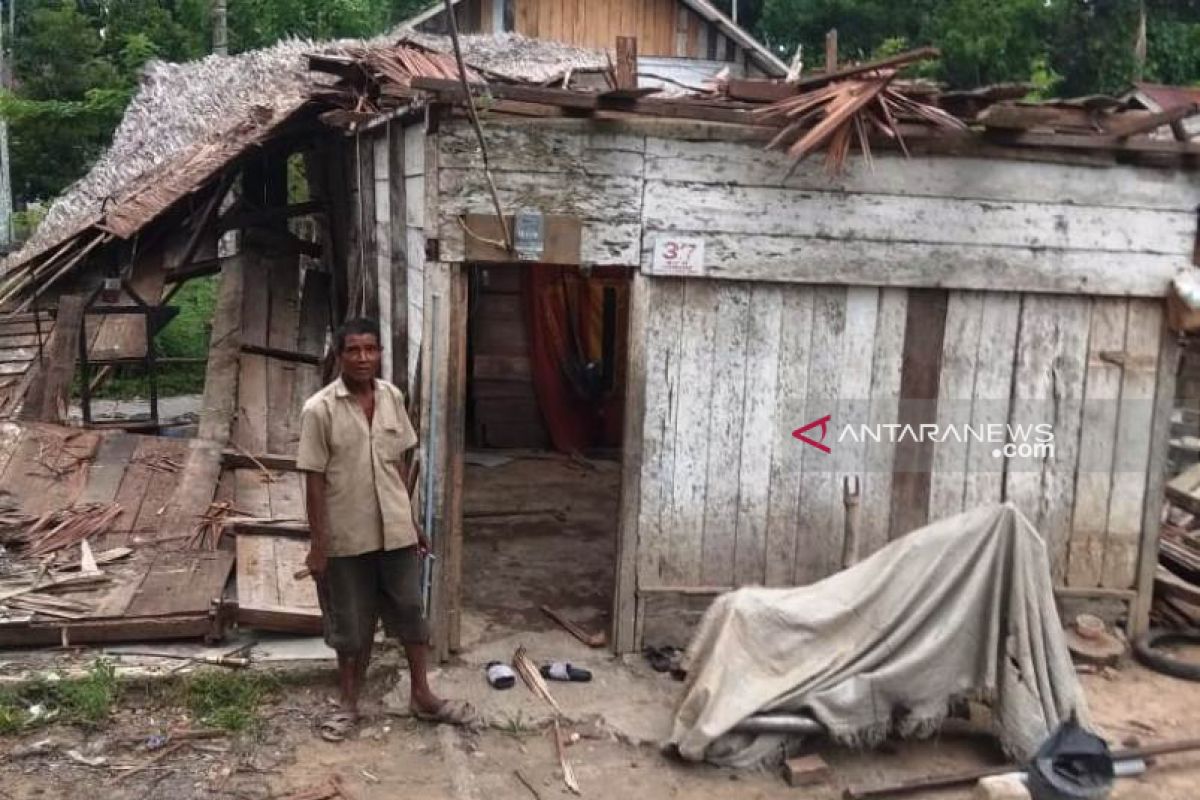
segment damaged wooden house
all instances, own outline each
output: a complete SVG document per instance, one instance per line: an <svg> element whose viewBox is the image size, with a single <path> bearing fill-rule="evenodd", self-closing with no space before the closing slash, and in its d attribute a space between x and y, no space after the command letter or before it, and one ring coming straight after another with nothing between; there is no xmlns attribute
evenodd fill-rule
<svg viewBox="0 0 1200 800"><path fill-rule="evenodd" d="M295 576L307 547L294 454L299 403L333 374L329 333L342 319L363 313L380 318L386 346L384 376L405 389L421 436L417 503L436 552L430 607L443 657L503 625L541 624L544 604L627 653L648 644L685 644L688 630L714 595L736 586L810 584L927 522L985 503L1014 502L1049 542L1061 602L1102 606L1136 630L1146 622L1153 576L1178 345L1163 316L1172 278L1195 267L1200 143L1150 135L1196 113L1194 106L1151 111L1119 97L1027 105L1021 86L946 93L897 74L915 55L795 76L704 2L662 3L663 30L648 36L645 18L593 41L595 26L539 16L542 3L463 2L463 73L436 12L417 20L422 29L371 42L281 45L268 51L152 69L107 155L60 203L0 277L0 341L26 357L5 362L6 407L15 414L0 442L0 476L18 514L30 519L88 502L122 515L89 549L133 553L113 563L136 576L90 589L100 599L68 618L29 613L0 623L0 643L103 639L151 618L135 635L218 635L225 622L303 632L319 624L311 585ZM152 338L175 286L201 275L220 275L199 435L187 441L99 427L61 428L71 377L85 360L82 386L117 358L153 361ZM693 55L741 66L682 67L648 63ZM79 567L77 537L54 575Z"/></svg>

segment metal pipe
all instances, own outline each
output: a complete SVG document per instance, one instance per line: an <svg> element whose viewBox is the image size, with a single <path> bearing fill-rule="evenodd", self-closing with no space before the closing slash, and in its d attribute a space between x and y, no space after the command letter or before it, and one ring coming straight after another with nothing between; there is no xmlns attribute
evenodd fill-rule
<svg viewBox="0 0 1200 800"><path fill-rule="evenodd" d="M424 467L425 486L424 507L424 528L430 547L434 548L434 488L436 464L436 446L438 415L438 358L436 333L440 300L440 294L431 294L431 318L429 346L430 350L429 370L430 384L430 408L428 434ZM432 579L431 557L422 560L422 592L425 614L429 614L431 602L431 587Z"/></svg>
<svg viewBox="0 0 1200 800"><path fill-rule="evenodd" d="M749 717L738 723L732 730L741 733L784 733L811 736L825 734L825 729L822 724L808 716L792 714L763 714Z"/></svg>

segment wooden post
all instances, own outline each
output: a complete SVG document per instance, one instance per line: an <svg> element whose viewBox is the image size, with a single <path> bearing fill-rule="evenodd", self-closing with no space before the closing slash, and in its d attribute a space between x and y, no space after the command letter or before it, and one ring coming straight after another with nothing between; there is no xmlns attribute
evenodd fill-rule
<svg viewBox="0 0 1200 800"><path fill-rule="evenodd" d="M825 40L826 49L825 60L825 73L829 74L837 70L838 64L838 37L836 29L832 29L827 32Z"/></svg>
<svg viewBox="0 0 1200 800"><path fill-rule="evenodd" d="M1145 495L1136 581L1137 594L1130 610L1130 637L1138 637L1148 629L1154 590L1154 577L1158 564L1158 552L1166 478L1167 457L1170 439L1170 419L1175 401L1175 388L1179 366L1180 351L1178 338L1164 324L1158 362L1147 479L1147 490Z"/></svg>
<svg viewBox="0 0 1200 800"><path fill-rule="evenodd" d="M617 38L617 57L615 69L616 90L638 89L637 64L637 38L621 36Z"/></svg>

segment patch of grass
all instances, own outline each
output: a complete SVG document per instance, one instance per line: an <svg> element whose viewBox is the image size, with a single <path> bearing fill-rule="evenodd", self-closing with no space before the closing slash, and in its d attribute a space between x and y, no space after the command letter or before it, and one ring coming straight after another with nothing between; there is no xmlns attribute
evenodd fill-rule
<svg viewBox="0 0 1200 800"><path fill-rule="evenodd" d="M202 671L189 678L185 686L187 706L195 718L204 725L232 731L240 731L255 727L258 722L257 711L260 704L279 687L278 681L272 677L253 673L235 673L220 671Z"/></svg>
<svg viewBox="0 0 1200 800"><path fill-rule="evenodd" d="M524 716L521 710L517 709L515 716L506 713L504 721L499 727L502 732L510 736L518 738L525 737L536 729L531 720L527 720Z"/></svg>
<svg viewBox="0 0 1200 800"><path fill-rule="evenodd" d="M42 679L20 688L0 692L0 733L11 733L26 727L57 721L94 726L107 720L120 695L120 687L113 664L104 660L96 660L82 678L50 680ZM39 706L42 710L36 715L30 710Z"/></svg>

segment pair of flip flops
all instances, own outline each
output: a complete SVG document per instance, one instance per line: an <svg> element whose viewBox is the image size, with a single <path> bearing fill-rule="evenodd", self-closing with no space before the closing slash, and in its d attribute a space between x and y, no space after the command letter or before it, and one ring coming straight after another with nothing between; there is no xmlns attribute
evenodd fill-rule
<svg viewBox="0 0 1200 800"><path fill-rule="evenodd" d="M543 677L549 680L575 682L588 682L592 680L592 673L585 669L576 667L568 662L553 662L540 666L540 672ZM498 661L492 661L487 664L485 668L488 683L493 689L504 690L512 688L516 681L516 673L511 667Z"/></svg>
<svg viewBox="0 0 1200 800"><path fill-rule="evenodd" d="M657 672L668 673L677 680L684 680L688 674L682 667L684 651L674 646L667 645L658 647L649 646L644 649L644 654L652 669Z"/></svg>
<svg viewBox="0 0 1200 800"><path fill-rule="evenodd" d="M592 678L592 673L586 669L578 668L567 662L553 662L540 666L540 672L543 677L549 680L572 682L590 682Z"/></svg>

